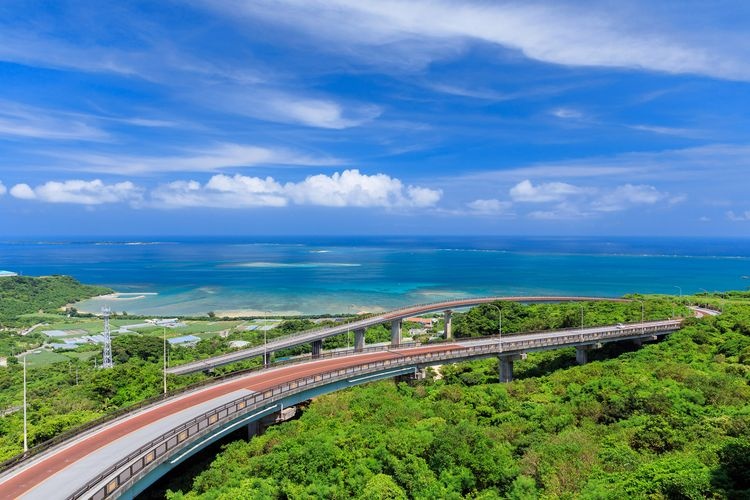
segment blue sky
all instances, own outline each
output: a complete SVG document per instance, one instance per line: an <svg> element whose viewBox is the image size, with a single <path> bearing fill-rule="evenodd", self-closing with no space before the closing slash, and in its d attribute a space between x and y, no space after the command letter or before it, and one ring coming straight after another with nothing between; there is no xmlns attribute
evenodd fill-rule
<svg viewBox="0 0 750 500"><path fill-rule="evenodd" d="M255 234L351 234L668 235L746 236L750 227L750 41L750 4L742 1L564 2L329 0L4 1L0 5L0 232L3 236Z"/></svg>

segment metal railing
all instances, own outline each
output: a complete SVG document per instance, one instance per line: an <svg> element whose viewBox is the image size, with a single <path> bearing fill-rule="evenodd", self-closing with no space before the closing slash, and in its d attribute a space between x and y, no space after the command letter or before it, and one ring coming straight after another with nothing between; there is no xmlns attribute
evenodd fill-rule
<svg viewBox="0 0 750 500"><path fill-rule="evenodd" d="M444 350L411 355L400 352L401 356L323 372L289 381L237 399L210 410L168 431L138 448L90 480L73 493L69 498L76 499L87 496L99 500L117 494L121 488L136 481L171 456L171 451L181 448L191 437L195 439L219 429L243 416L262 409L284 398L319 387L350 379L354 375L362 375L381 372L391 368L399 368L434 364L449 361L498 355L512 355L536 348L579 345L585 343L622 339L673 331L680 326L680 321L666 321L659 324L568 335L521 340L510 339L500 342L472 346L449 348Z"/></svg>

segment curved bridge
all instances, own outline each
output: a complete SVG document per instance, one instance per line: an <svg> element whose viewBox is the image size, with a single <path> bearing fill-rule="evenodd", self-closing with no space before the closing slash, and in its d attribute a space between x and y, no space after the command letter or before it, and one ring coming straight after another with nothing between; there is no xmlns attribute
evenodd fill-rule
<svg viewBox="0 0 750 500"><path fill-rule="evenodd" d="M316 358L321 355L323 339L351 331L354 332L354 352L363 352L365 348L364 337L366 328L384 323L391 323L391 346L396 347L402 344L401 326L403 319L416 315L442 311L445 313L445 339L452 339L451 324L451 310L500 301L517 302L599 302L603 301L614 302L632 302L628 299L578 296L511 296L499 297L493 296L462 299L415 305L372 316L356 321L334 326L305 331L274 339L266 344L169 368L167 372L171 374L185 374L207 370L253 357L264 356L265 365L269 363L271 353L279 350L304 344L312 344L312 355Z"/></svg>
<svg viewBox="0 0 750 500"><path fill-rule="evenodd" d="M394 348L384 345L379 352L351 354L335 358L318 360L307 358L293 365L260 370L235 376L156 403L89 430L20 463L0 476L0 489L4 497L34 499L63 498L132 498L174 467L224 435L285 408L318 395L380 379L415 373L428 366L498 356L501 381L512 380L513 361L528 352L576 346L578 363L586 363L586 351L607 342L652 340L681 328L682 320L665 320L622 325L522 334L503 338L487 337L430 345Z"/></svg>

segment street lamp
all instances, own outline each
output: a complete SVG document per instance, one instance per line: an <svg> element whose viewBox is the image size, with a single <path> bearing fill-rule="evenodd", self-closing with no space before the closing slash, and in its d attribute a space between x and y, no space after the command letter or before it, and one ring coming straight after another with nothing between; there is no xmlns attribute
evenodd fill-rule
<svg viewBox="0 0 750 500"><path fill-rule="evenodd" d="M581 328L584 328L584 304L582 303L579 304L581 311Z"/></svg>
<svg viewBox="0 0 750 500"><path fill-rule="evenodd" d="M264 337L264 348L263 361L264 367L268 367L267 338L267 318L270 311L264 311L264 323L262 328Z"/></svg>
<svg viewBox="0 0 750 500"><path fill-rule="evenodd" d="M27 355L28 354L24 353L23 362L23 443L24 453L28 451L27 416Z"/></svg>
<svg viewBox="0 0 750 500"><path fill-rule="evenodd" d="M167 395L167 350L166 331L166 327L163 327L163 394Z"/></svg>
<svg viewBox="0 0 750 500"><path fill-rule="evenodd" d="M645 319L645 309L643 300L634 299L638 302L640 302L641 306L641 319L642 333L645 333L645 323L644 325Z"/></svg>
<svg viewBox="0 0 750 500"><path fill-rule="evenodd" d="M490 303L488 303L488 305L497 309L499 314L498 333L498 343L500 347L501 350L502 348L502 311L500 307L494 304Z"/></svg>

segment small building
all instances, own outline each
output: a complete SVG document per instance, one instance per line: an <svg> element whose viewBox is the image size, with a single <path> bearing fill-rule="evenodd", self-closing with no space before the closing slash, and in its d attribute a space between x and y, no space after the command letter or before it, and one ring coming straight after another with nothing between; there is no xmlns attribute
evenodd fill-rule
<svg viewBox="0 0 750 500"><path fill-rule="evenodd" d="M5 270L0 270L0 277L9 277L18 276L18 274L14 272Z"/></svg>
<svg viewBox="0 0 750 500"><path fill-rule="evenodd" d="M417 323L421 324L424 328L432 328L434 324L434 320L435 319L431 318L411 317L403 319L406 322Z"/></svg>
<svg viewBox="0 0 750 500"><path fill-rule="evenodd" d="M190 347L194 346L201 340L198 336L191 335L184 336L167 339L170 345L177 345L181 346Z"/></svg>

